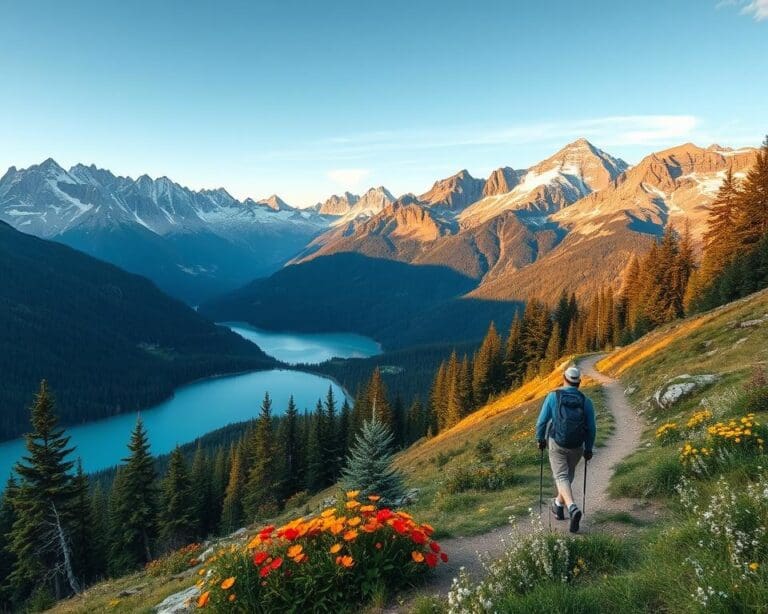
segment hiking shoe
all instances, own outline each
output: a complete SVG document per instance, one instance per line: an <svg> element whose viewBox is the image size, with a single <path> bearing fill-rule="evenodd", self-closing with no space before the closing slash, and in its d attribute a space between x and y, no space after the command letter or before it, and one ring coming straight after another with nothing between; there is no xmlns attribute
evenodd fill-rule
<svg viewBox="0 0 768 614"><path fill-rule="evenodd" d="M580 521L582 517L582 513L575 504L569 508L570 522L569 530L572 534L578 532L579 528Z"/></svg>
<svg viewBox="0 0 768 614"><path fill-rule="evenodd" d="M551 505L551 510L554 516L559 520L565 520L565 515L564 506L557 504L555 499L553 499Z"/></svg>

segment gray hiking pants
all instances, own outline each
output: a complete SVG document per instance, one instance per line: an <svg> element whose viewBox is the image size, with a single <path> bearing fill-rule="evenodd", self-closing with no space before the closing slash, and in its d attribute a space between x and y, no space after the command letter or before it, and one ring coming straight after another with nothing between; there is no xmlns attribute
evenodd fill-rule
<svg viewBox="0 0 768 614"><path fill-rule="evenodd" d="M573 499L571 488L571 484L574 480L576 468L583 455L583 447L573 448L566 448L559 446L552 438L548 438L548 447L549 459L553 475L559 492L567 494Z"/></svg>

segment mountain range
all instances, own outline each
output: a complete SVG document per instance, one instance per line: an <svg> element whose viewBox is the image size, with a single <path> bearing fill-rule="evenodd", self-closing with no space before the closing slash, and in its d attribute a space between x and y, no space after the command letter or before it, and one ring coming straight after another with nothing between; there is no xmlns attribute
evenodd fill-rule
<svg viewBox="0 0 768 614"><path fill-rule="evenodd" d="M66 244L132 272L147 276L169 293L192 303L237 287L256 277L274 272L316 235L326 229L329 220L313 211L296 210L275 195L258 201L250 199L240 202L223 189L195 191L185 188L165 177L153 179L145 174L135 179L115 175L109 171L79 164L66 171L51 158L21 171L12 166L0 180L0 219L24 232Z"/></svg>
<svg viewBox="0 0 768 614"><path fill-rule="evenodd" d="M313 260L351 252L364 257L343 262L344 275L367 276L374 260L394 261L435 271L446 269L468 281L453 298L514 305L534 295L550 301L564 291L588 296L604 283L619 288L624 270L632 255L642 252L670 224L689 227L695 242L701 239L709 207L727 170L740 178L755 160L756 150L687 144L650 154L633 167L581 138L527 169L502 166L485 178L474 178L466 169L436 182L420 195L408 193L397 197L381 185L362 194L337 194L309 209L295 209L276 195L260 200L237 201L223 189L192 191L162 177L156 180L144 175L135 180L90 166L77 165L66 171L51 159L22 171L12 167L0 181L0 217L20 230L69 245L151 279L168 292L196 305L233 291L235 299L215 299L217 316L232 319L221 306L238 303L237 316L254 321L271 319L262 313L249 318L241 302L263 305L285 281L281 270L286 262L300 271ZM284 327L306 330L317 320L317 294L308 288L303 299L300 291L290 293L295 303L280 319ZM366 299L352 294L336 307L334 323L325 318L321 329L366 330L371 327L350 325L359 321ZM332 267L319 267L294 276L305 284L334 285ZM461 309L447 309L466 317L466 301Z"/></svg>

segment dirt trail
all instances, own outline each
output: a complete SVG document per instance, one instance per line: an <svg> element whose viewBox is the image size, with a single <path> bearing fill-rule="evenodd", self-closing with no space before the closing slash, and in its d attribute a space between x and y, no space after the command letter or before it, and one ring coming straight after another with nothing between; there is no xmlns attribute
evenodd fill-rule
<svg viewBox="0 0 768 614"><path fill-rule="evenodd" d="M604 446L596 449L588 468L587 497L585 515L581 525L580 533L589 533L591 526L590 517L598 510L626 509L634 502L609 500L607 488L614 466L639 446L644 424L641 418L632 409L626 399L620 382L597 371L594 365L603 355L585 357L578 363L583 373L602 385L605 392L608 407L615 419L615 430ZM530 525L529 519L520 519L513 529L508 525L477 536L440 540L444 550L450 554L450 562L437 568L434 578L427 588L428 593L446 595L461 566L474 575L483 571L477 555L490 556L498 555L505 549L502 540L511 541L517 532L525 532ZM577 468L574 489L575 500L581 505L583 485L583 460ZM553 487L551 475L545 456L545 502ZM559 522L552 519L552 530L568 532L568 521ZM542 516L543 524L548 527L551 514L545 506ZM536 510L537 502L532 500L532 505Z"/></svg>

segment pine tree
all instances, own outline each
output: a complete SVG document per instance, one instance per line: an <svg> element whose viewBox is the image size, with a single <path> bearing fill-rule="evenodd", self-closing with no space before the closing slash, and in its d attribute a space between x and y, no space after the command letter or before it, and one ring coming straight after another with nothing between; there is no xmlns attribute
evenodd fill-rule
<svg viewBox="0 0 768 614"><path fill-rule="evenodd" d="M21 594L29 594L33 588L50 587L57 599L64 595L64 582L68 583L71 591L78 592L79 586L73 575L70 557L69 531L74 493L70 471L73 465L67 458L73 450L68 448L69 438L58 425L53 402L46 382L42 381L31 409L32 431L25 436L27 453L14 469L21 479L13 499L16 516L10 536L10 550L16 559L9 580L10 585Z"/></svg>
<svg viewBox="0 0 768 614"><path fill-rule="evenodd" d="M196 521L192 514L193 508L193 498L189 472L181 449L177 446L171 454L167 471L162 482L162 503L160 513L160 541L168 549L176 549L190 542L195 535Z"/></svg>
<svg viewBox="0 0 768 614"><path fill-rule="evenodd" d="M228 463L229 457L224 447L220 445L216 451L214 458L211 482L211 502L209 512L209 523L207 533L217 532L221 525L221 516L226 489L228 481L230 468Z"/></svg>
<svg viewBox="0 0 768 614"><path fill-rule="evenodd" d="M211 485L212 467L202 445L198 442L193 459L190 475L190 515L194 526L193 537L202 537L206 536L211 527L210 513L213 508Z"/></svg>
<svg viewBox="0 0 768 614"><path fill-rule="evenodd" d="M461 406L461 418L474 410L474 394L472 388L472 368L468 356L464 355L460 366L458 378L458 390Z"/></svg>
<svg viewBox="0 0 768 614"><path fill-rule="evenodd" d="M548 375L554 368L561 355L559 322L556 321L554 324L540 368L540 374L544 376Z"/></svg>
<svg viewBox="0 0 768 614"><path fill-rule="evenodd" d="M525 370L524 365L523 330L523 321L516 312L514 317L506 343L504 360L505 378L505 383L508 388L513 388L519 386L523 379Z"/></svg>
<svg viewBox="0 0 768 614"><path fill-rule="evenodd" d="M321 443L323 448L324 480L325 484L331 484L335 482L340 473L343 462L342 452L339 445L338 423L336 412L336 403L332 386L329 386L324 405L325 414L323 438Z"/></svg>
<svg viewBox="0 0 768 614"><path fill-rule="evenodd" d="M757 244L768 232L768 136L766 136L761 148L757 153L755 164L749 169L743 184L743 189L737 198L739 211L736 223L736 233L741 247L749 248Z"/></svg>
<svg viewBox="0 0 768 614"><path fill-rule="evenodd" d="M242 452L239 446L232 446L230 453L230 470L224 497L222 504L221 523L222 533L230 533L238 528L243 524L244 518L242 503L245 480L245 475L242 460Z"/></svg>
<svg viewBox="0 0 768 614"><path fill-rule="evenodd" d="M110 529L109 522L109 508L106 496L100 482L96 482L92 489L90 499L90 517L92 524L91 531L92 553L92 567L95 571L95 580L105 576L108 568L108 556Z"/></svg>
<svg viewBox="0 0 768 614"><path fill-rule="evenodd" d="M339 432L339 446L343 456L345 457L348 450L350 440L349 436L351 416L352 411L348 400L345 396L340 412L338 434Z"/></svg>
<svg viewBox="0 0 768 614"><path fill-rule="evenodd" d="M251 521L256 518L276 512L278 508L278 501L276 496L275 449L273 436L271 411L272 401L266 392L255 429L248 445L248 455L250 459L250 466L245 486L243 507L247 520Z"/></svg>
<svg viewBox="0 0 768 614"><path fill-rule="evenodd" d="M495 324L491 322L481 345L475 355L473 362L473 371L472 388L474 392L476 402L480 405L484 404L492 394L500 391L504 385L504 373L501 340L497 332Z"/></svg>
<svg viewBox="0 0 768 614"><path fill-rule="evenodd" d="M394 439L394 445L397 450L404 446L405 434L405 411L403 401L398 393L392 406L392 428Z"/></svg>
<svg viewBox="0 0 768 614"><path fill-rule="evenodd" d="M288 497L304 488L303 476L301 473L303 448L302 450L298 411L293 396L291 396L288 405L282 424L281 438L283 457L283 476L282 480L285 496ZM345 415L344 407L347 407L346 414L347 418L349 406L345 401L341 416Z"/></svg>
<svg viewBox="0 0 768 614"><path fill-rule="evenodd" d="M14 611L19 597L7 581L15 564L15 556L10 546L10 533L17 518L15 507L13 501L17 491L18 485L12 474L8 479L4 490L0 496L0 611Z"/></svg>
<svg viewBox="0 0 768 614"><path fill-rule="evenodd" d="M522 344L526 378L530 378L538 373L539 365L545 354L551 331L552 322L548 311L545 305L536 299L532 299L527 303L523 318L523 331Z"/></svg>
<svg viewBox="0 0 768 614"><path fill-rule="evenodd" d="M385 424L391 429L393 425L392 412L388 397L387 389L381 374L380 368L376 367L373 372L367 388L367 403L370 411L374 412L377 419ZM369 417L364 419L369 420Z"/></svg>
<svg viewBox="0 0 768 614"><path fill-rule="evenodd" d="M96 541L99 537L94 535L94 528L95 520L92 515L92 504L90 494L90 485L87 477L83 471L81 461L78 457L76 473L73 482L72 523L71 528L72 562L75 573L83 586L96 578L100 570L95 566L96 560Z"/></svg>
<svg viewBox="0 0 768 614"><path fill-rule="evenodd" d="M345 487L351 490L360 490L362 495L380 495L385 502L392 504L402 497L404 493L403 478L399 471L393 467L393 436L391 430L382 422L375 418L370 421L366 421L358 435L347 459L345 468L342 475Z"/></svg>
<svg viewBox="0 0 768 614"><path fill-rule="evenodd" d="M319 399L314 414L310 420L306 456L307 460L306 481L306 489L310 492L316 492L327 486L326 479L326 473L324 465L323 444L323 440L326 432L325 425L325 414L322 403Z"/></svg>
<svg viewBox="0 0 768 614"><path fill-rule="evenodd" d="M429 411L428 432L435 433L440 430L440 424L444 421L447 385L446 378L446 366L445 361L442 361L437 371L431 388L429 402L430 413Z"/></svg>
<svg viewBox="0 0 768 614"><path fill-rule="evenodd" d="M152 548L157 530L157 504L156 475L147 434L140 416L130 437L128 447L130 454L123 462L120 482L115 481L115 493L112 514L114 519L112 552L110 557L117 568L126 571L149 562L152 558Z"/></svg>

